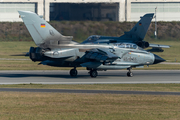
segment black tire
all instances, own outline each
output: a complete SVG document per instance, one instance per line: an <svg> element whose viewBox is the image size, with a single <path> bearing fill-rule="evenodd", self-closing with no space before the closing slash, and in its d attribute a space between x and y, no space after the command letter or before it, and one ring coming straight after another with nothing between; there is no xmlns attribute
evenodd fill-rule
<svg viewBox="0 0 180 120"><path fill-rule="evenodd" d="M98 76L98 72L96 70L92 70L90 71L90 75L92 78L96 78Z"/></svg>
<svg viewBox="0 0 180 120"><path fill-rule="evenodd" d="M129 77L133 77L133 73L131 72L127 72L127 76Z"/></svg>
<svg viewBox="0 0 180 120"><path fill-rule="evenodd" d="M72 69L70 70L70 74L72 77L76 77L78 72L77 71L76 69Z"/></svg>

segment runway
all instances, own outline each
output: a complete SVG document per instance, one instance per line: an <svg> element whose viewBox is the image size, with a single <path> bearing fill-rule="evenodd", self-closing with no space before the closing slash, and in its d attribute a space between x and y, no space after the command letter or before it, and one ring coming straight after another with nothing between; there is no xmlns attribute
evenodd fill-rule
<svg viewBox="0 0 180 120"><path fill-rule="evenodd" d="M0 91L17 92L43 92L41 93L45 92L60 93L78 93L93 94L134 94L149 95L180 95L180 92L164 92L148 91L125 91L109 90L76 90L72 89L74 90L70 89L36 89L20 88L0 88Z"/></svg>
<svg viewBox="0 0 180 120"><path fill-rule="evenodd" d="M40 70L36 71L0 71L0 84L28 84L32 83L37 84L131 84L140 83L138 84L145 83L180 83L180 70L133 70L134 77L128 77L126 76L127 70L123 70L105 71L98 71L99 76L98 74L97 78L91 78L86 70L79 70L78 72L78 76L74 78L69 76L69 71L65 70L47 71Z"/></svg>

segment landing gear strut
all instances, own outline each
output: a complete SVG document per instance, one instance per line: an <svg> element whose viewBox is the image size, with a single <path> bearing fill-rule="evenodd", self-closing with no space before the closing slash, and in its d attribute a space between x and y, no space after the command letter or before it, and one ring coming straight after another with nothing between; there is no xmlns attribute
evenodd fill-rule
<svg viewBox="0 0 180 120"><path fill-rule="evenodd" d="M98 76L98 74L97 70L90 70L90 75L93 79L94 78Z"/></svg>
<svg viewBox="0 0 180 120"><path fill-rule="evenodd" d="M72 77L76 77L78 72L77 71L75 67L74 69L72 69L70 70L70 74Z"/></svg>
<svg viewBox="0 0 180 120"><path fill-rule="evenodd" d="M130 71L127 72L127 76L129 77L133 77L133 73L131 71L132 68L131 68L126 69Z"/></svg>

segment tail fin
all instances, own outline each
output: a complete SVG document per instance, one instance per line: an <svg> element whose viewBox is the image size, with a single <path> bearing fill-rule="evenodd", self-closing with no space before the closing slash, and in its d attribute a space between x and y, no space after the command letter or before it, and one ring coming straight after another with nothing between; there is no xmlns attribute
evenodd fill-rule
<svg viewBox="0 0 180 120"><path fill-rule="evenodd" d="M40 46L43 47L43 45L46 46L44 45L45 43L47 47L47 44L66 44L70 43L73 37L71 36L64 36L61 34L48 23L43 19L40 17L35 13L27 11L18 11L24 23L28 30L36 45L40 47Z"/></svg>
<svg viewBox="0 0 180 120"><path fill-rule="evenodd" d="M153 19L154 13L148 13L150 14L146 14L142 17L141 18L138 22L129 32L124 32L126 33L119 38L125 39L127 39L130 40L128 39L135 41L143 40L146 34L152 19Z"/></svg>

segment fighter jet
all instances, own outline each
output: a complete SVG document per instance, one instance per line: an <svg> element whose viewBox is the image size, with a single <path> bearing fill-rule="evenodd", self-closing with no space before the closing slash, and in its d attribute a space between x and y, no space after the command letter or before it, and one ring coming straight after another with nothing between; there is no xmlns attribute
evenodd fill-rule
<svg viewBox="0 0 180 120"><path fill-rule="evenodd" d="M131 71L132 68L142 67L145 65L150 65L159 63L165 61L164 59L158 56L143 49L137 45L133 43L106 43L102 44L87 42L78 43L72 41L73 36L64 36L55 29L43 19L35 13L27 11L18 11L23 21L34 41L37 47L30 47L29 54L30 59L35 62L36 61L40 61L39 65L40 64L58 67L74 67L70 71L70 75L74 77L77 76L78 73L76 69L78 67L85 67L89 72L91 77L98 77L98 72L96 71L102 70L104 71L109 70L128 69L127 76L131 77L134 75Z"/></svg>
<svg viewBox="0 0 180 120"><path fill-rule="evenodd" d="M113 37L107 36L93 35L87 38L83 43L95 44L108 43L120 43L124 42L128 43L132 43L136 44L140 47L144 49L150 47L152 47L152 49L148 49L148 51L155 52L161 52L165 51L161 48L169 48L171 47L167 45L151 44L147 43L149 42L144 41L144 38L147 32L152 19L153 19L154 13L148 13L150 14L145 14L136 24L129 32L125 32L124 35L123 35L119 37Z"/></svg>

